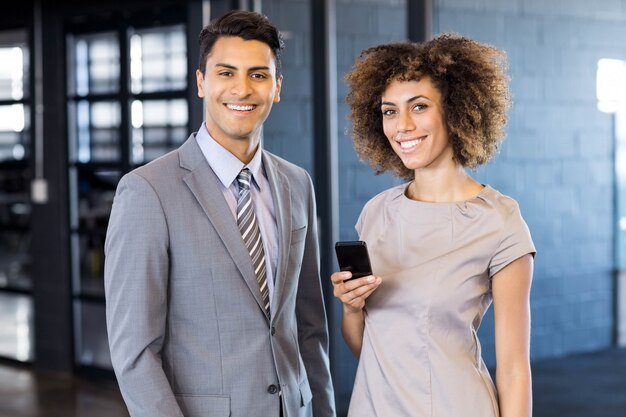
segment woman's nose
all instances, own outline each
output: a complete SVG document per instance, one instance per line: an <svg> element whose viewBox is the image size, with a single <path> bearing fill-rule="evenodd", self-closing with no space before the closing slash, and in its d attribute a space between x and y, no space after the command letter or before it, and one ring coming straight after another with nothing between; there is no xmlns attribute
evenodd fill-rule
<svg viewBox="0 0 626 417"><path fill-rule="evenodd" d="M411 116L408 112L400 112L398 116L397 129L400 132L405 132L414 130L416 126Z"/></svg>

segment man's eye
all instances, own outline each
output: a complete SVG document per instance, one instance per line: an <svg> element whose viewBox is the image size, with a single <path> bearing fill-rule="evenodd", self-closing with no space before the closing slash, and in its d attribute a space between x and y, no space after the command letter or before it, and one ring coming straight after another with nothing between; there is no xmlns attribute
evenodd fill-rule
<svg viewBox="0 0 626 417"><path fill-rule="evenodd" d="M260 79L264 79L267 77L263 74L258 73L254 73L250 76L253 78Z"/></svg>

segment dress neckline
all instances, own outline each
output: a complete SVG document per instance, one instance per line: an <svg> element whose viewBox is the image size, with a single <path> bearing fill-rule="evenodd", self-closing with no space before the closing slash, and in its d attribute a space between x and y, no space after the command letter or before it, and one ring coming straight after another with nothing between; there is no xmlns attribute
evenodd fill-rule
<svg viewBox="0 0 626 417"><path fill-rule="evenodd" d="M479 193L468 199L448 202L429 202L417 200L410 199L406 194L407 189L411 183L410 181L409 183L403 184L397 187L397 194L393 199L400 199L413 204L432 206L455 206L468 204L473 202L477 200L483 200L486 194L493 190L489 185L480 183L483 187Z"/></svg>

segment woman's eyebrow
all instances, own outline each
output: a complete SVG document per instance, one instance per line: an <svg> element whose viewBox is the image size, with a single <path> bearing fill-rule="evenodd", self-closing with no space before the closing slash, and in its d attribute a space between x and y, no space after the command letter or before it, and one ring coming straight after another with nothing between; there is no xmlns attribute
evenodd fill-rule
<svg viewBox="0 0 626 417"><path fill-rule="evenodd" d="M428 99L427 97L422 95L418 95L410 98L405 102L409 103L416 100L421 98ZM381 105L395 105L395 103L387 101L383 101L382 100Z"/></svg>

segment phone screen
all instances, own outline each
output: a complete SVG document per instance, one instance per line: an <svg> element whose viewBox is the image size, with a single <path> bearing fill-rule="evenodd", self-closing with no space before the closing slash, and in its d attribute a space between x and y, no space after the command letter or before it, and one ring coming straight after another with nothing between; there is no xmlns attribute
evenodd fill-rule
<svg viewBox="0 0 626 417"><path fill-rule="evenodd" d="M367 248L366 243L362 241L341 241L336 243L335 248L339 265L341 271L348 271L352 272L352 279L370 275L372 275L372 270Z"/></svg>

